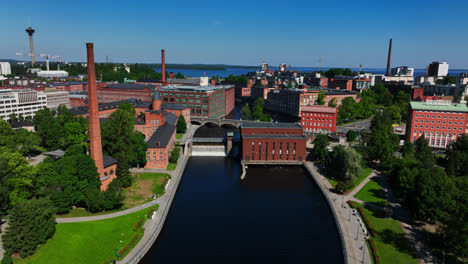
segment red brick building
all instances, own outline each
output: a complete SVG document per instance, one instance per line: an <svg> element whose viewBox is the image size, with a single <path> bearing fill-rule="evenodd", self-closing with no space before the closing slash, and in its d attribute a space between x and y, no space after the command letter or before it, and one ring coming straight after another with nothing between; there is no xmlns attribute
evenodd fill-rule
<svg viewBox="0 0 468 264"><path fill-rule="evenodd" d="M430 146L434 148L446 148L451 143L456 141L459 135L466 133L467 120L468 114L468 107L464 104L453 104L449 101L437 100L428 100L425 102L411 102L409 106L409 112L408 121L406 129L406 137L410 142L415 143L419 137L424 136L428 141Z"/></svg>
<svg viewBox="0 0 468 264"><path fill-rule="evenodd" d="M99 103L106 103L118 101L127 100L131 98L138 100L149 102L152 100L152 95L155 90L155 86L151 85L141 84L129 84L123 83L107 84L103 83L98 85L97 95Z"/></svg>
<svg viewBox="0 0 468 264"><path fill-rule="evenodd" d="M305 132L314 132L319 133L324 132L326 133L331 132L335 132L336 130L337 109L332 107L323 106L317 105L311 106L303 106L301 114L301 124Z"/></svg>
<svg viewBox="0 0 468 264"><path fill-rule="evenodd" d="M336 89L345 90L351 91L353 86L353 81L350 79L330 79L328 82L328 88Z"/></svg>
<svg viewBox="0 0 468 264"><path fill-rule="evenodd" d="M233 111L235 102L235 89L233 85L203 86L182 85L178 86L168 85L170 86L162 86L160 89L161 96L165 104L179 104L189 108L191 116L213 117L217 118L226 116Z"/></svg>
<svg viewBox="0 0 468 264"><path fill-rule="evenodd" d="M242 151L242 159L245 161L301 161L305 160L306 156L306 139L303 134L303 129L300 125L292 123L253 122L248 121L244 121L241 125Z"/></svg>
<svg viewBox="0 0 468 264"><path fill-rule="evenodd" d="M253 88L245 87L241 89L243 90L242 91L241 96L244 97L250 97L251 95L251 89Z"/></svg>

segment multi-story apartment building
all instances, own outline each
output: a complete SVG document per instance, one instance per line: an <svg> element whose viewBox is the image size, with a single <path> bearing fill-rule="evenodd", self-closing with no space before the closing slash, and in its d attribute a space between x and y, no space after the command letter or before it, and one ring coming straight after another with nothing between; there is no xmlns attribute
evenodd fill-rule
<svg viewBox="0 0 468 264"><path fill-rule="evenodd" d="M307 106L302 107L301 116L301 124L305 132L325 133L332 132L336 132L337 108L330 107L317 105Z"/></svg>
<svg viewBox="0 0 468 264"><path fill-rule="evenodd" d="M406 136L408 141L415 143L423 135L429 142L429 146L436 148L447 148L451 143L456 141L459 135L464 134L466 131L468 112L468 107L464 104L457 103L453 104L447 100L427 100L424 102L411 102L409 106L409 112L408 121L406 129Z"/></svg>
<svg viewBox="0 0 468 264"><path fill-rule="evenodd" d="M22 115L24 118L29 117L34 117L35 113L40 110L47 107L47 98L44 92L40 92L28 89L18 90L4 89L0 91L0 117L5 120L9 120L11 114Z"/></svg>
<svg viewBox="0 0 468 264"><path fill-rule="evenodd" d="M0 75L10 75L11 73L11 68L10 63L6 62L0 62Z"/></svg>

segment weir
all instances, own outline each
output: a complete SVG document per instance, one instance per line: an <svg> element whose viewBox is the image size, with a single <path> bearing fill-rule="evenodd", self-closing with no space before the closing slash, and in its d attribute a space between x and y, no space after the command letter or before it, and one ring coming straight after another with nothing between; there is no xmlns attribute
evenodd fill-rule
<svg viewBox="0 0 468 264"><path fill-rule="evenodd" d="M226 147L223 145L192 145L192 151L191 156L206 156L219 157L223 157L227 156L226 153Z"/></svg>

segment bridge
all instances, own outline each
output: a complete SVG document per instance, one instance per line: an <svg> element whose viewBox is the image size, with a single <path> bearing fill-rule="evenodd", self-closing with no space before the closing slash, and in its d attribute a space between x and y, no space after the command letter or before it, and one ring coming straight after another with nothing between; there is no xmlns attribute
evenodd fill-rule
<svg viewBox="0 0 468 264"><path fill-rule="evenodd" d="M229 119L221 118L211 118L196 116L191 116L191 120L192 124L200 125L204 125L208 123L216 124L217 125L221 127L221 126L226 125L231 125L236 127L239 128L242 122L242 120Z"/></svg>

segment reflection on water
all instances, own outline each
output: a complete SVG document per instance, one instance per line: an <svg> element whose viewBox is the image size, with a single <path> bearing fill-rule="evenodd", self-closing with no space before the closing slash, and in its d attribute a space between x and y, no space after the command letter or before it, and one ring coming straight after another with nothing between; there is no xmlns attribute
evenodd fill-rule
<svg viewBox="0 0 468 264"><path fill-rule="evenodd" d="M141 263L344 263L339 237L331 214L320 192L301 167L288 166L280 167L252 167L248 169L247 177L243 182L239 178L241 171L239 161L226 158L190 157L182 181L163 229L158 239Z"/></svg>

